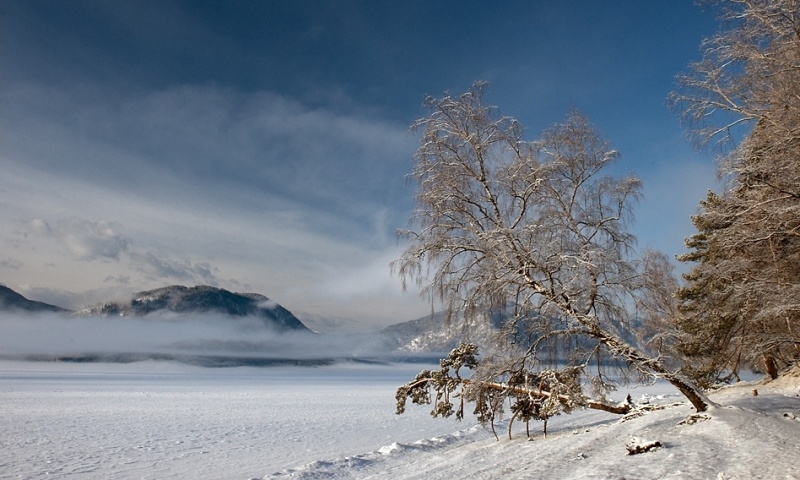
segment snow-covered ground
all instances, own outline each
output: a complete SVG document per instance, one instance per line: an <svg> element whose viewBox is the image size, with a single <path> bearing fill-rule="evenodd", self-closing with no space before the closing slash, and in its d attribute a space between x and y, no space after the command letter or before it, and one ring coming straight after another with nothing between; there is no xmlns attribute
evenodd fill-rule
<svg viewBox="0 0 800 480"><path fill-rule="evenodd" d="M499 426L500 442L473 421L455 422L451 419L430 419L427 408L409 405L405 415L394 415L394 389L409 379L423 366L344 363L325 367L208 369L163 362L124 364L77 364L0 362L0 478L233 479L266 478L488 478L530 479L541 478L796 478L800 479L800 378L727 388L711 396L721 405L693 424L681 424L693 411L686 405L671 406L621 423L618 416L589 410L551 419L546 440L541 437L539 424L531 424L536 439L526 442L522 425L515 425L514 440L505 438L504 424ZM668 386L658 384L631 391L635 400L649 394L657 403L670 404L682 401ZM663 448L630 457L625 447L632 436L663 443Z"/></svg>

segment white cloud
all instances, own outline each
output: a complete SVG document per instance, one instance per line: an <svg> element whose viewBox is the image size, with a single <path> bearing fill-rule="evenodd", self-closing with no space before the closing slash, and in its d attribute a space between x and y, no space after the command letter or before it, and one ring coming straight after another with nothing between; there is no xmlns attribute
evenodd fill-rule
<svg viewBox="0 0 800 480"><path fill-rule="evenodd" d="M119 260L121 255L128 250L132 243L130 238L120 232L120 224L103 220L96 222L80 218L73 217L59 227L56 234L67 246L72 253L79 259L88 261L102 259Z"/></svg>
<svg viewBox="0 0 800 480"><path fill-rule="evenodd" d="M37 234L44 235L52 235L52 230L47 222L39 218L35 218L28 222L28 226L32 232Z"/></svg>
<svg viewBox="0 0 800 480"><path fill-rule="evenodd" d="M396 294L400 285L400 280L392 276L390 270L390 262L399 257L400 251L395 248L375 254L369 254L365 252L361 262L350 265L346 268L341 269L334 274L330 275L326 281L322 283L320 293L332 297L341 297L345 299L370 294Z"/></svg>
<svg viewBox="0 0 800 480"><path fill-rule="evenodd" d="M365 324L384 324L410 319L425 313L417 296L401 293L399 280L390 277L388 264L394 255L394 242L385 213L378 210L364 220L364 230L359 233L349 227L350 237L327 226L339 220L279 198L265 201L265 208L258 210L209 209L184 201L166 203L74 179L60 177L14 165L0 181L18 199L13 208L0 213L5 225L20 225L25 228L0 231L1 240L17 246L8 251L27 267L13 274L12 283L33 285L39 293L61 305L73 308L105 299L100 286L114 286L114 295L177 283L215 285L233 290L263 293L296 313L353 318ZM88 218L58 216L79 211ZM106 261L93 261L88 269L85 264L88 258ZM82 192L79 198L70 192ZM105 221L87 219L114 218ZM66 292L74 293L71 301ZM118 259L109 261L118 252Z"/></svg>
<svg viewBox="0 0 800 480"><path fill-rule="evenodd" d="M397 321L409 319L401 310L418 301L407 296L400 300L400 282L389 276L388 258L381 256L394 245L393 229L405 223L411 199L404 182L414 144L405 127L365 116L309 107L269 91L249 94L212 86L185 86L121 97L109 91L48 89L29 84L5 88L4 118L15 119L2 135L4 172L0 185L6 198L0 217L0 239L24 266L13 280L51 290L89 291L112 284L143 290L170 283L207 284L262 293L294 310L367 320L397 314ZM91 262L91 268L80 267L78 262ZM397 298L385 303L386 294Z"/></svg>
<svg viewBox="0 0 800 480"><path fill-rule="evenodd" d="M51 227L50 222L39 218L35 218L27 222L27 232L23 235L27 238L31 237L48 238L54 240L76 259L83 261L106 260L119 260L122 254L129 250L132 240L121 232L121 225L106 220L94 221L77 217L70 218L58 220L55 227Z"/></svg>

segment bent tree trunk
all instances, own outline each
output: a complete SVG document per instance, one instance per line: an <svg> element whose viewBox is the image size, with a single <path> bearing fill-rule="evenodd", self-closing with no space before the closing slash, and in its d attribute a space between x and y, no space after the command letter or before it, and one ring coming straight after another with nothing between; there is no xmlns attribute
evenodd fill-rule
<svg viewBox="0 0 800 480"><path fill-rule="evenodd" d="M684 395L698 412L704 412L716 404L709 399L700 388L690 380L671 370L659 359L650 357L629 345L620 339L604 331L595 324L587 325L589 334L607 347L617 356L629 362L641 371L664 379L674 386L680 393Z"/></svg>
<svg viewBox="0 0 800 480"><path fill-rule="evenodd" d="M483 387L500 391L509 391L539 398L550 398L553 394L545 390L511 386L501 383L495 383L490 382L483 383ZM615 405L593 400L588 400L586 404L587 408L604 411L615 414L623 415L629 413L632 409L632 404L628 402ZM569 400L566 396L558 395L559 402L568 402ZM470 384L467 379L462 382L466 385ZM430 382L430 379L425 380Z"/></svg>
<svg viewBox="0 0 800 480"><path fill-rule="evenodd" d="M699 413L707 410L712 406L716 406L716 404L709 400L705 394L694 383L680 375L670 372L669 372L658 375L668 381L680 391L692 404Z"/></svg>

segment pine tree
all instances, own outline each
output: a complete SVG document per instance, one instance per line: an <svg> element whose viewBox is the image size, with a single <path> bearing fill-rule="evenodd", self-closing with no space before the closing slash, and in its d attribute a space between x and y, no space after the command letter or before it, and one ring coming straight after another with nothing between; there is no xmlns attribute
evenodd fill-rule
<svg viewBox="0 0 800 480"><path fill-rule="evenodd" d="M678 322L684 334L682 346L684 353L703 360L693 373L709 382L727 368L735 374L745 361L775 376L779 367L795 360L800 354L800 33L800 0L733 0L726 3L725 29L704 43L705 54L703 60L691 66L690 72L678 78L683 89L672 96L700 143L707 144L716 138L728 139L743 138L720 162L720 174L726 183L721 194L710 193L693 220L699 232L686 241L692 251L679 259L697 264L684 277L688 283L678 292L684 317ZM738 127L749 124L753 130L742 132ZM714 117L723 121L714 125Z"/></svg>

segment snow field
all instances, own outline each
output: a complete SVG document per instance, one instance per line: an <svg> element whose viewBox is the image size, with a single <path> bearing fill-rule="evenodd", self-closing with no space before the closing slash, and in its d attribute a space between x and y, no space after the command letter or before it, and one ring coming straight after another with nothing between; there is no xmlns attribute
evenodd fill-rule
<svg viewBox="0 0 800 480"><path fill-rule="evenodd" d="M368 366L359 364L316 368L260 368L208 369L153 362L125 365L97 364L16 363L1 362L0 375L0 478L113 478L117 479L216 478L250 478L323 459L353 455L396 442L412 442L419 439L452 432L460 428L451 421L432 421L424 408L401 416L394 415L394 389L423 367L416 365Z"/></svg>
<svg viewBox="0 0 800 480"><path fill-rule="evenodd" d="M755 382L723 389L710 395L721 406L699 416L664 383L617 392L618 401L630 391L632 398L670 406L624 421L615 415L589 409L555 417L549 422L547 439L541 437L541 423L531 423L532 441L526 441L522 422L514 423L514 440L507 440L506 423L498 424L499 443L489 431L470 420L430 419L428 408L409 405L405 415L394 415L394 389L425 366L344 364L317 368L205 369L156 362L125 365L91 364L0 363L0 478L67 478L340 479L527 479L580 478L605 479L800 479L800 376L767 383ZM632 437L661 443L663 447L637 455L627 455L626 445Z"/></svg>

